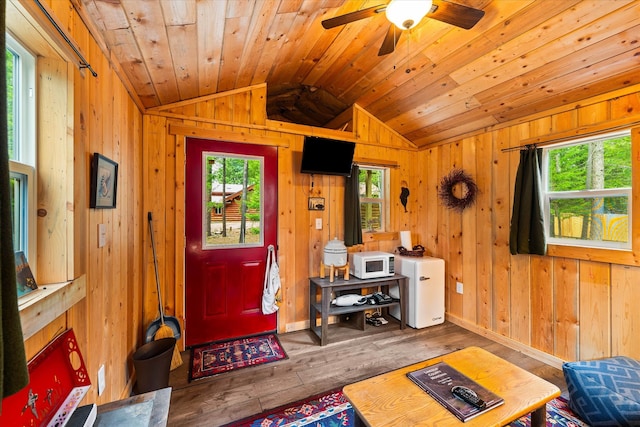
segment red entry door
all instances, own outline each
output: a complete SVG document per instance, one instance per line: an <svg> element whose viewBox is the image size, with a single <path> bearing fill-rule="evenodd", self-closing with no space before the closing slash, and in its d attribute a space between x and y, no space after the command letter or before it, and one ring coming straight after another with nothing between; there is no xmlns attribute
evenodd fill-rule
<svg viewBox="0 0 640 427"><path fill-rule="evenodd" d="M186 138L186 204L185 208L186 248L185 260L186 268L186 317L185 340L187 346L267 332L276 330L276 314L264 315L261 309L262 296L268 246L276 246L277 232L277 148L265 146L224 142L192 138Z"/></svg>

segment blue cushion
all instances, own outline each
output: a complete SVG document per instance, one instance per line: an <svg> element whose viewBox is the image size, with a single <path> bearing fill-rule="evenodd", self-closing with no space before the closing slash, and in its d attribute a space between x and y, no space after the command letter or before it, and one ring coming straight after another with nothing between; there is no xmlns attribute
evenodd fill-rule
<svg viewBox="0 0 640 427"><path fill-rule="evenodd" d="M610 358L590 361L569 362L563 364L563 370L569 393L569 406L582 420L593 426L640 426L640 362L625 356L618 356Z"/></svg>

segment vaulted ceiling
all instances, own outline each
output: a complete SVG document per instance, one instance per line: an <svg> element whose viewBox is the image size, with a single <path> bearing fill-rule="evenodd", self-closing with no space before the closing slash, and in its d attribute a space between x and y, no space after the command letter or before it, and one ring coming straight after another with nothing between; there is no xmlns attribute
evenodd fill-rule
<svg viewBox="0 0 640 427"><path fill-rule="evenodd" d="M384 13L328 30L321 27L322 20L376 5L386 5L389 0L78 0L83 13L122 69L144 109L267 82L269 119L341 129L346 124L341 112L356 103L421 147L640 82L640 0L534 0L454 0L458 3L485 11L484 17L468 31L426 16L413 30L404 31L393 53L378 57L378 51L390 25Z"/></svg>

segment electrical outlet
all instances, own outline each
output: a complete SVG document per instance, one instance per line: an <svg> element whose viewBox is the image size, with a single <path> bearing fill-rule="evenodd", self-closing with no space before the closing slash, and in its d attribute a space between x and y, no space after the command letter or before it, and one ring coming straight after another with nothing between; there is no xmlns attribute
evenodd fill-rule
<svg viewBox="0 0 640 427"><path fill-rule="evenodd" d="M459 294L463 294L463 283L461 282L456 282L456 292Z"/></svg>
<svg viewBox="0 0 640 427"><path fill-rule="evenodd" d="M101 365L98 371L98 377L97 381L98 385L98 396L102 395L106 386L105 373L105 369L104 365Z"/></svg>

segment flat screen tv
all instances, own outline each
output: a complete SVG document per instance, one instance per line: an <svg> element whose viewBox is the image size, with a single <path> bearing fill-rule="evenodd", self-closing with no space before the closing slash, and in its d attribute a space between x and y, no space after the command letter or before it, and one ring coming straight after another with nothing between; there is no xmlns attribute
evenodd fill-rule
<svg viewBox="0 0 640 427"><path fill-rule="evenodd" d="M335 140L326 138L306 136L303 147L301 167L301 173L328 175L350 176L355 148L355 142Z"/></svg>

